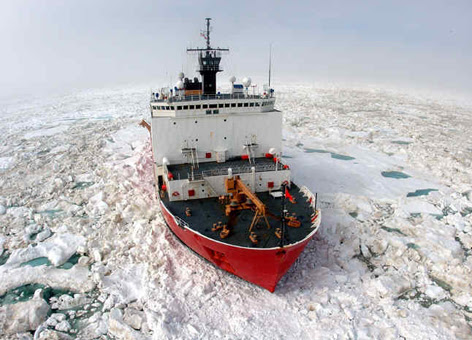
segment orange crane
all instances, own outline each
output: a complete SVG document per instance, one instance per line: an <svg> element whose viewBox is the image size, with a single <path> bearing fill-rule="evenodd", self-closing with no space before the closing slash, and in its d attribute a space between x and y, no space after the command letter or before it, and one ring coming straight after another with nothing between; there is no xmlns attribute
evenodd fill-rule
<svg viewBox="0 0 472 340"><path fill-rule="evenodd" d="M229 204L226 205L225 213L228 217L232 212L240 210L255 209L255 214L250 226L249 231L262 219L264 219L268 229L270 229L270 225L267 219L267 209L264 203L253 193L250 190L242 181L239 176L233 176L235 177L225 179L225 188L227 193L232 194L232 197Z"/></svg>

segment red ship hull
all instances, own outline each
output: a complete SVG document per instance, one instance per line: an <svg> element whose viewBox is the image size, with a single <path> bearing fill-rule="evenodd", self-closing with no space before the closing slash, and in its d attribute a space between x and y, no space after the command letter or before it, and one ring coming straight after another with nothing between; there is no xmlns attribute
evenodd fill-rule
<svg viewBox="0 0 472 340"><path fill-rule="evenodd" d="M167 224L176 236L191 249L218 267L247 281L255 284L273 292L278 282L289 269L315 234L318 228L315 228L309 235L299 242L287 246L274 248L251 248L236 246L220 242L207 237L189 228L180 226L175 218L161 200L160 202L161 209Z"/></svg>

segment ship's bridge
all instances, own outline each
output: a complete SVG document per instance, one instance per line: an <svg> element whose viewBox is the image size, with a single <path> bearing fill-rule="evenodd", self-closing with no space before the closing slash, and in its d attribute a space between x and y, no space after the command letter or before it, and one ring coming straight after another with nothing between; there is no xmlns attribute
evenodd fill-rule
<svg viewBox="0 0 472 340"><path fill-rule="evenodd" d="M213 95L204 95L176 96L163 99L155 99L151 100L151 107L152 117L176 117L194 115L231 114L237 113L266 112L274 110L275 99L275 95L258 95L236 94L217 94Z"/></svg>

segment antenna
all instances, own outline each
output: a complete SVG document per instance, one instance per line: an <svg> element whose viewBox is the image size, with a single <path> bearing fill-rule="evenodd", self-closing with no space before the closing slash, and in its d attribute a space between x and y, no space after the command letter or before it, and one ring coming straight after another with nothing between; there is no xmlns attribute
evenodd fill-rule
<svg viewBox="0 0 472 340"><path fill-rule="evenodd" d="M270 92L271 76L271 55L272 43L270 44L269 59L269 78L268 80L269 90Z"/></svg>
<svg viewBox="0 0 472 340"><path fill-rule="evenodd" d="M211 18L207 18L205 19L207 22L207 28L206 37L207 45L207 49L208 49L212 48L210 46L210 22Z"/></svg>

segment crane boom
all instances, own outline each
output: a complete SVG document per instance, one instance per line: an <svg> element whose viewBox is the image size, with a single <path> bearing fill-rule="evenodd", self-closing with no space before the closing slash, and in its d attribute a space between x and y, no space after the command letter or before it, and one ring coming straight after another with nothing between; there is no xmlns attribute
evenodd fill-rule
<svg viewBox="0 0 472 340"><path fill-rule="evenodd" d="M233 198L230 204L226 205L226 214L229 216L232 211L238 210L253 209L255 205L255 215L249 229L250 232L255 224L256 225L262 217L265 221L269 230L270 226L266 216L267 210L265 204L258 198L256 194L251 192L251 191L238 176L230 178L226 178L225 183L225 188L227 193L232 194ZM250 199L251 204L247 203Z"/></svg>

